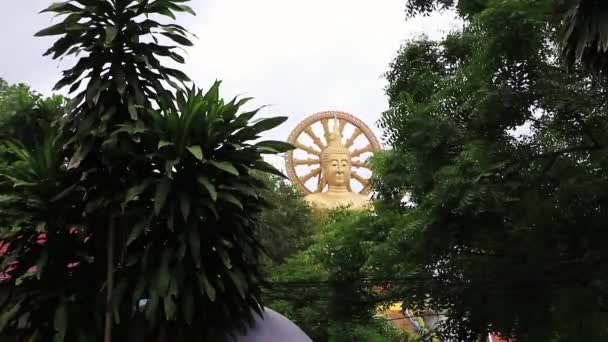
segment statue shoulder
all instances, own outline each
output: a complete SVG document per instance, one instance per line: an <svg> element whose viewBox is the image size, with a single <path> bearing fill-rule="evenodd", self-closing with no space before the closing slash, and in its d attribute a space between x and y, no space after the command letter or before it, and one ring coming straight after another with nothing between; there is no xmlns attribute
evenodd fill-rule
<svg viewBox="0 0 608 342"><path fill-rule="evenodd" d="M312 193L305 196L304 201L314 209L331 209L343 206L346 207L350 207L353 209L361 209L365 208L370 204L370 200L367 196L352 192L351 192L337 196L335 195L331 196L326 193Z"/></svg>
<svg viewBox="0 0 608 342"><path fill-rule="evenodd" d="M370 198L368 196L357 193L356 193L354 197L353 198L355 206L360 208L367 207L371 202Z"/></svg>
<svg viewBox="0 0 608 342"><path fill-rule="evenodd" d="M305 201L315 200L323 197L323 193L313 192L315 193L311 193L303 197Z"/></svg>
<svg viewBox="0 0 608 342"><path fill-rule="evenodd" d="M312 207L318 207L320 202L322 202L324 198L324 197L323 193L311 193L303 197L305 202L306 202Z"/></svg>

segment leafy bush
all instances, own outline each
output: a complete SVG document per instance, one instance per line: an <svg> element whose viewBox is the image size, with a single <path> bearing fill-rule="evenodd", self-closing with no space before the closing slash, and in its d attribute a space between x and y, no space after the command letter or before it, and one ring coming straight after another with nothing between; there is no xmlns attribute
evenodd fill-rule
<svg viewBox="0 0 608 342"><path fill-rule="evenodd" d="M259 177L266 185L268 189L262 192L262 196L273 205L260 213L259 223L260 227L257 231L257 237L264 248L265 252L260 262L264 265L264 269L283 263L287 258L304 250L310 245L317 225L310 207L304 202L298 189L279 176L259 173Z"/></svg>
<svg viewBox="0 0 608 342"><path fill-rule="evenodd" d="M219 81L206 91L185 85L188 76L164 65L167 59L184 62L173 46L160 45L157 37L171 40L178 45L191 45L186 30L178 25L161 23L150 18L158 14L173 17L175 12L192 12L183 0L76 0L53 4L47 11L64 16L64 20L37 35L62 35L47 53L55 58L78 53L82 56L73 68L67 69L56 87L70 86L70 93L78 92L66 107L66 114L43 131L45 146L33 152L14 142L4 143L19 160L0 172L2 190L1 212L12 212L0 238L8 245L1 267L8 277L0 282L3 308L0 320L0 335L12 341L98 341L103 339L159 341L188 340L217 340L246 329L260 308L260 271L257 261L262 250L256 236L260 211L268 204L261 195L266 185L255 176L257 172L281 174L263 160L262 155L281 153L292 147L277 141L258 141L262 133L285 122L284 116L253 120L258 110L242 112L242 107L249 99L234 99L226 103L219 95Z"/></svg>
<svg viewBox="0 0 608 342"><path fill-rule="evenodd" d="M367 282L374 272L369 267L370 248L375 246L373 239L383 237L366 228L373 215L342 210L338 210L318 218L320 225L311 245L308 249L289 258L282 264L276 265L271 269L270 286L264 293L268 306L285 315L296 323L315 341L391 341L395 342L408 341L408 335L399 332L389 323L375 317L378 308L387 302L376 288L380 283Z"/></svg>

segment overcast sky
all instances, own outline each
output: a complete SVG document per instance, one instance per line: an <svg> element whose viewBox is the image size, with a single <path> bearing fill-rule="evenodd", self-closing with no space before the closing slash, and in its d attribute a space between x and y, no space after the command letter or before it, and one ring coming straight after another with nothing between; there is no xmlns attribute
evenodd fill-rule
<svg viewBox="0 0 608 342"><path fill-rule="evenodd" d="M188 51L187 64L181 68L201 87L206 88L216 79L223 79L223 95L227 97L239 94L255 97L254 105L269 105L263 115L289 115L289 121L271 134L271 138L286 139L292 128L307 115L327 110L340 110L356 115L380 134L376 124L382 112L388 108L384 90L385 82L382 76L401 45L409 39L424 34L432 38L438 38L458 26L452 13L446 13L406 20L404 9L406 0L310 0L304 1L282 0L192 0L191 4L198 16L183 15L178 18L179 22L199 37ZM54 40L32 37L35 32L53 23L52 15L36 13L50 4L50 0L14 0L0 12L0 77L12 83L25 82L43 94L50 94L53 85L59 78L61 70L72 66L69 61L59 62L41 56Z"/></svg>

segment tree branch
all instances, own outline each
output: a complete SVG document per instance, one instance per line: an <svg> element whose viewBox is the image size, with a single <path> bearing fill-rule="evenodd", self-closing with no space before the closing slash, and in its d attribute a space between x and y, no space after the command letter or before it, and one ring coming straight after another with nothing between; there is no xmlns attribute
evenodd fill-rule
<svg viewBox="0 0 608 342"><path fill-rule="evenodd" d="M112 305L113 285L114 279L113 275L114 269L114 261L115 225L114 218L111 216L108 229L107 250L107 297L105 319L104 342L112 342Z"/></svg>

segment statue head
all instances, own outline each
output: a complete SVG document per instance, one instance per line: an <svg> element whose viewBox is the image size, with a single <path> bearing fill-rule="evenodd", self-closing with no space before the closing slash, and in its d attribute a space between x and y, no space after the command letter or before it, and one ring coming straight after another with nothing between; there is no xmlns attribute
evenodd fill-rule
<svg viewBox="0 0 608 342"><path fill-rule="evenodd" d="M344 187L349 191L351 191L350 187L351 173L351 158L348 150L342 143L340 134L338 129L334 129L328 140L328 144L321 154L321 162L323 178L326 184L327 184L331 187Z"/></svg>

